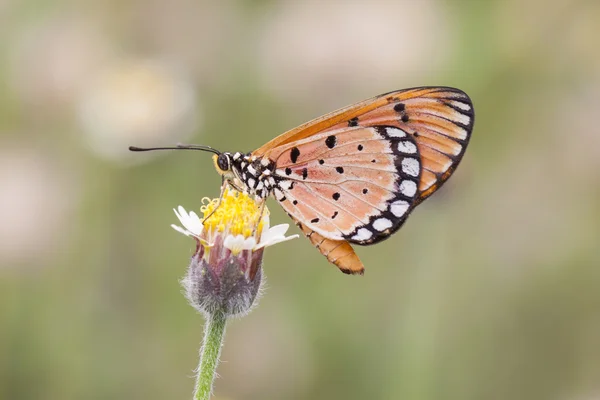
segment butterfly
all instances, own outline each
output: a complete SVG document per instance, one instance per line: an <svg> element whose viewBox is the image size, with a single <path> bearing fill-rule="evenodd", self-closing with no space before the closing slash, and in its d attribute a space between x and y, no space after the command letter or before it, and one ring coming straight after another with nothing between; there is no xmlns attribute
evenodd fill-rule
<svg viewBox="0 0 600 400"><path fill-rule="evenodd" d="M474 107L467 94L458 89L447 87L419 87L386 93L330 113L308 122L278 136L251 153L220 152L208 146L192 145L180 145L176 148L212 151L216 169L223 179L235 188L253 194L262 199L273 196L311 242L326 258L343 272L349 274L364 274L364 267L351 245L368 245L375 244L387 238L401 227L413 209L441 187L452 174L463 157L472 132L474 121ZM130 146L133 151L172 149L168 147L146 149Z"/></svg>

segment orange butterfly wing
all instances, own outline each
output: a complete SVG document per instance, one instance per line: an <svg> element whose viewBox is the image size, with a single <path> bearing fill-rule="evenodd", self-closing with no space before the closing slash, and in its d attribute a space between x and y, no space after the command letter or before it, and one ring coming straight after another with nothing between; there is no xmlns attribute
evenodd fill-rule
<svg viewBox="0 0 600 400"><path fill-rule="evenodd" d="M473 106L468 96L460 90L442 87L409 89L385 94L339 110L311 121L281 135L255 151L252 155L266 157L275 162L279 186L274 195L309 239L328 259L346 273L363 273L364 267L348 243L369 244L383 240L400 227L414 207L438 189L450 176L462 158L470 137L474 120ZM335 146L330 146L329 139L335 140Z"/></svg>

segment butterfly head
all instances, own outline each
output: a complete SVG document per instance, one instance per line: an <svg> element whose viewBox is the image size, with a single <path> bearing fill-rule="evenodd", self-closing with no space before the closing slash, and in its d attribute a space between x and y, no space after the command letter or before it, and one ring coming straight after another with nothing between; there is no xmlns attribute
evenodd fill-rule
<svg viewBox="0 0 600 400"><path fill-rule="evenodd" d="M229 179L235 176L232 170L232 154L228 152L223 152L212 156L215 168L219 174L223 176L225 179Z"/></svg>

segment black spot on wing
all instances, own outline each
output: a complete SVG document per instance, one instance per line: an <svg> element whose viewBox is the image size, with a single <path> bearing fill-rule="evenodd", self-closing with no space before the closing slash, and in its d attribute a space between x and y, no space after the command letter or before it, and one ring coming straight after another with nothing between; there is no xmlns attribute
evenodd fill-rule
<svg viewBox="0 0 600 400"><path fill-rule="evenodd" d="M336 136L332 135L330 136L328 136L325 142L327 146L327 147L331 149L332 148L336 146L337 140Z"/></svg>
<svg viewBox="0 0 600 400"><path fill-rule="evenodd" d="M405 110L405 104L401 103L397 103L394 107L394 111L399 112L404 112Z"/></svg>
<svg viewBox="0 0 600 400"><path fill-rule="evenodd" d="M298 158L300 154L300 152L298 148L297 147L293 147L291 150L290 155L291 161L294 163L296 163Z"/></svg>

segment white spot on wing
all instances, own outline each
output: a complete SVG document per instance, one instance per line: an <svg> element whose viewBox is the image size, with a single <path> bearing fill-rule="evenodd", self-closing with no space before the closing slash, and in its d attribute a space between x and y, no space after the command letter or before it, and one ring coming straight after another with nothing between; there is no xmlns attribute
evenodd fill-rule
<svg viewBox="0 0 600 400"><path fill-rule="evenodd" d="M459 108L462 110L468 111L472 109L471 108L469 104L458 101L450 101L450 104L455 107Z"/></svg>
<svg viewBox="0 0 600 400"><path fill-rule="evenodd" d="M453 115L453 119L459 122L464 125L469 125L471 120L472 119L468 116L458 112L457 112Z"/></svg>
<svg viewBox="0 0 600 400"><path fill-rule="evenodd" d="M354 240L360 241L364 241L370 239L372 235L371 231L365 228L360 228L357 232L352 238Z"/></svg>
<svg viewBox="0 0 600 400"><path fill-rule="evenodd" d="M292 181L288 180L282 180L279 185L282 189L287 190L289 190L292 185Z"/></svg>
<svg viewBox="0 0 600 400"><path fill-rule="evenodd" d="M275 188L274 191L275 196L277 200L280 200L284 198L285 197L283 193L277 188Z"/></svg>
<svg viewBox="0 0 600 400"><path fill-rule="evenodd" d="M399 142L397 147L399 151L404 153L413 154L417 152L417 148L416 145L409 141L403 141Z"/></svg>
<svg viewBox="0 0 600 400"><path fill-rule="evenodd" d="M407 157L402 160L402 168L403 172L411 176L417 177L419 175L420 167L419 161L416 159Z"/></svg>
<svg viewBox="0 0 600 400"><path fill-rule="evenodd" d="M393 225L391 221L389 219L385 218L379 218L373 222L373 226L376 230L381 232L389 228Z"/></svg>
<svg viewBox="0 0 600 400"><path fill-rule="evenodd" d="M233 160L236 160L240 158L241 157L241 153L237 152L236 152L233 157Z"/></svg>
<svg viewBox="0 0 600 400"><path fill-rule="evenodd" d="M256 176L256 172L257 172L255 168L251 165L249 165L247 169L248 172L254 176Z"/></svg>
<svg viewBox="0 0 600 400"><path fill-rule="evenodd" d="M253 188L256 181L254 180L256 179L251 178L249 180L248 178L247 185L252 188Z"/></svg>
<svg viewBox="0 0 600 400"><path fill-rule="evenodd" d="M467 138L467 131L461 127L455 126L454 130L457 138L463 140Z"/></svg>
<svg viewBox="0 0 600 400"><path fill-rule="evenodd" d="M264 158L261 160L261 164L266 167L267 166L269 165L270 161L268 158Z"/></svg>
<svg viewBox="0 0 600 400"><path fill-rule="evenodd" d="M259 190L263 189L264 185L262 181L259 181L257 185L256 189Z"/></svg>
<svg viewBox="0 0 600 400"><path fill-rule="evenodd" d="M268 181L269 182L271 186L275 186L276 183L274 178L272 177L270 177Z"/></svg>
<svg viewBox="0 0 600 400"><path fill-rule="evenodd" d="M393 127L387 127L386 130L387 135L390 137L399 138L404 137L407 135L406 134L403 130Z"/></svg>
<svg viewBox="0 0 600 400"><path fill-rule="evenodd" d="M400 192L404 195L408 197L413 197L415 194L417 190L417 186L415 182L410 180L403 180L400 185Z"/></svg>
<svg viewBox="0 0 600 400"><path fill-rule="evenodd" d="M403 216L405 214L409 207L409 203L403 200L398 200L394 202L393 202L391 206L390 205L390 210L394 216L399 217L399 218Z"/></svg>

